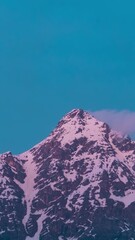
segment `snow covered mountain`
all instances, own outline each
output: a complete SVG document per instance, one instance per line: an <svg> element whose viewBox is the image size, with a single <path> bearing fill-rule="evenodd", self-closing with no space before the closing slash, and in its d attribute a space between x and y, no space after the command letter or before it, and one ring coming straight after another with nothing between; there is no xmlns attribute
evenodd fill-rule
<svg viewBox="0 0 135 240"><path fill-rule="evenodd" d="M49 137L28 151L15 157L9 152L0 155L0 240L39 240L125 240L135 240L135 143L128 137L123 137L120 133L113 131L107 124L97 120L87 112L79 109L75 109L66 115L58 124L55 130L51 133Z"/></svg>

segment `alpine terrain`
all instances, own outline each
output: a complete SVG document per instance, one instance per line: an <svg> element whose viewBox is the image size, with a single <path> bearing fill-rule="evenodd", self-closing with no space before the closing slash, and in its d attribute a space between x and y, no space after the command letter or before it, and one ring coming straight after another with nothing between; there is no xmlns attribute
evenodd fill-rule
<svg viewBox="0 0 135 240"><path fill-rule="evenodd" d="M75 109L63 117L49 137L26 152L16 156L9 152L0 155L0 240L75 240L135 240L135 142L128 137L112 130L107 124L97 120L87 112L79 109Z"/></svg>

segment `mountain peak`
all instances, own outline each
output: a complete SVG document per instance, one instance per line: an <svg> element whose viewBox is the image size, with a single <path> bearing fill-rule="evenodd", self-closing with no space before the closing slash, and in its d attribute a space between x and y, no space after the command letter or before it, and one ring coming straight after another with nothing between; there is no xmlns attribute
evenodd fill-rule
<svg viewBox="0 0 135 240"><path fill-rule="evenodd" d="M75 118L73 117L83 118L81 119L85 118L85 116L89 115L90 117L90 113L89 113L86 111L82 109L73 109L73 110L66 114L65 117L66 118Z"/></svg>
<svg viewBox="0 0 135 240"><path fill-rule="evenodd" d="M67 143L71 143L76 139L88 138L87 139L87 141L96 141L100 142L107 137L108 132L110 132L110 128L107 124L96 119L88 112L81 109L73 109L73 110L64 116L60 121L57 126L47 139L47 141L51 141L54 137L61 145L62 146L63 146ZM45 142L42 143L45 144Z"/></svg>
<svg viewBox="0 0 135 240"><path fill-rule="evenodd" d="M105 123L98 120L94 117L88 112L82 109L73 109L73 110L66 114L58 123L56 127L47 138L42 141L34 146L30 151L36 151L40 148L42 147L43 148L46 144L46 143L50 142L54 139L58 142L63 146L68 142L68 143L74 141L74 139L80 139L84 137L87 137L89 141L90 140L99 141L104 138L105 138L107 134L110 130L109 126ZM26 155L28 151L27 150Z"/></svg>

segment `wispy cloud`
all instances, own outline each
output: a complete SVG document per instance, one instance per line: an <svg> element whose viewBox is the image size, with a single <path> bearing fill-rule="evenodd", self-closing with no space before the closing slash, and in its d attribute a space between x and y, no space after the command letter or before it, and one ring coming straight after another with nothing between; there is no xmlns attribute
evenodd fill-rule
<svg viewBox="0 0 135 240"><path fill-rule="evenodd" d="M135 112L133 112L126 110L121 111L113 110L101 110L93 112L92 113L96 118L109 124L112 129L122 132L124 134L131 134L129 135L135 134Z"/></svg>

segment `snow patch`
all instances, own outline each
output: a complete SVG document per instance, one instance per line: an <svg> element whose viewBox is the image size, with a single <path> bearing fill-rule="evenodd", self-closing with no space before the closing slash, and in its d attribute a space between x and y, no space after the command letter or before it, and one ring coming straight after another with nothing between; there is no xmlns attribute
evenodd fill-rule
<svg viewBox="0 0 135 240"><path fill-rule="evenodd" d="M78 173L74 170L70 170L68 173L68 170L64 170L63 172L65 177L68 181L72 181L72 182L76 180L77 174Z"/></svg>
<svg viewBox="0 0 135 240"><path fill-rule="evenodd" d="M24 160L24 164L23 167L25 171L26 175L25 181L22 185L21 183L20 186L23 190L25 195L25 199L27 208L27 213L24 218L23 221L24 226L26 226L26 224L29 218L31 211L32 200L33 200L36 193L36 190L34 189L35 183L34 179L35 179L37 175L36 170L36 165L33 160L33 154L29 151L22 154L20 154L19 157L22 160Z"/></svg>
<svg viewBox="0 0 135 240"><path fill-rule="evenodd" d="M125 196L121 197L122 196L117 196L113 194L112 190L110 191L111 195L110 198L114 200L114 201L123 202L125 206L126 209L132 202L135 202L135 190L128 190L125 192Z"/></svg>

